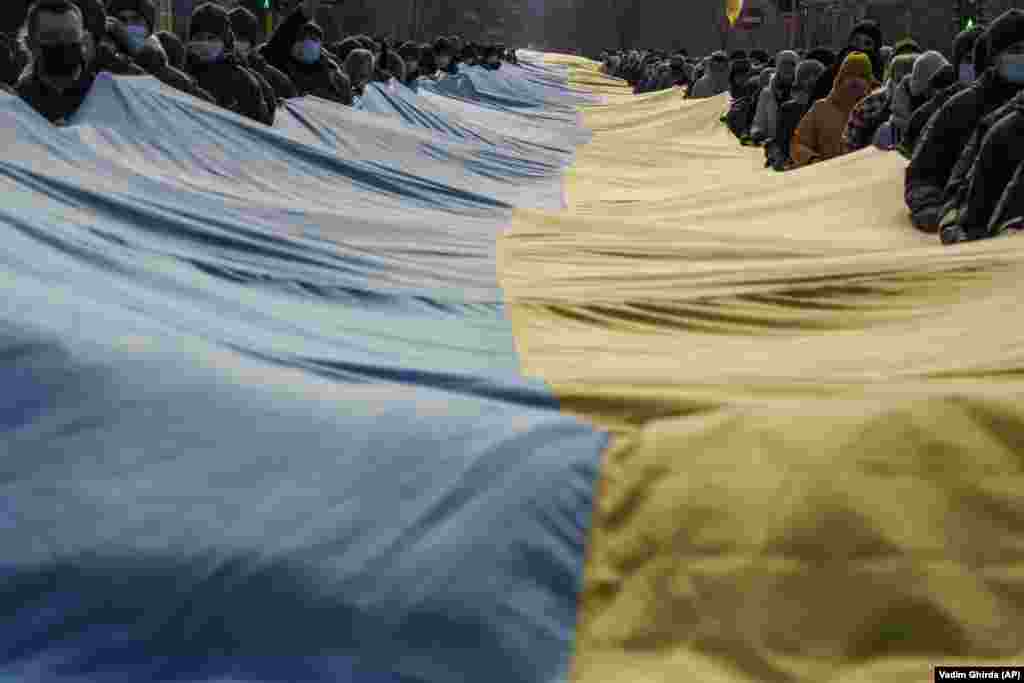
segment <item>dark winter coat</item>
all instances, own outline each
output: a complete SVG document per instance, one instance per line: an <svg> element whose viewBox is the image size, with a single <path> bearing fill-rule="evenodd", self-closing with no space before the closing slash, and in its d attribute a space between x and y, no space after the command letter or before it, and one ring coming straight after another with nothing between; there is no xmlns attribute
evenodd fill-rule
<svg viewBox="0 0 1024 683"><path fill-rule="evenodd" d="M187 72L195 79L199 86L213 95L217 104L238 114L259 122L270 125L272 121L272 111L268 110L262 87L257 77L236 60L233 55L229 54L215 62L209 63L198 62L190 56L186 59Z"/></svg>
<svg viewBox="0 0 1024 683"><path fill-rule="evenodd" d="M72 87L62 92L57 92L41 80L32 69L23 74L15 87L17 94L36 111L52 123L62 125L67 119L77 111L90 91L95 79L95 73L88 72Z"/></svg>
<svg viewBox="0 0 1024 683"><path fill-rule="evenodd" d="M956 225L963 229L969 239L978 239L987 236L996 207L1012 177L1024 159L1024 93L1018 93L1013 99L981 119L955 167L946 190L947 196L941 227Z"/></svg>
<svg viewBox="0 0 1024 683"><path fill-rule="evenodd" d="M993 69L989 69L975 83L949 99L931 118L924 128L905 175L905 201L918 228L930 232L937 231L943 205L948 200L947 187L955 195L966 174L954 180L953 172L978 123L986 116L1010 100L1020 88L1004 81Z"/></svg>

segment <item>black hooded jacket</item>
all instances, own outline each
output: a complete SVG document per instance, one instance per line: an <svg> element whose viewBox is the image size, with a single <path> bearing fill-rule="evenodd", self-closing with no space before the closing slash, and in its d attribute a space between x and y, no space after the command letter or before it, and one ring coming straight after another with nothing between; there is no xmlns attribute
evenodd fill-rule
<svg viewBox="0 0 1024 683"><path fill-rule="evenodd" d="M304 10L300 7L290 14L286 20L279 25L260 52L267 62L281 71L290 79L299 95L311 95L347 105L352 105L352 93L350 80L337 63L324 54L315 64L305 64L295 59L291 54L292 48L309 20Z"/></svg>
<svg viewBox="0 0 1024 683"><path fill-rule="evenodd" d="M993 69L989 69L979 80L950 99L933 115L925 127L906 171L905 192L908 207L913 214L928 208L938 208L949 198L957 195L967 172L960 159L976 128L983 118L1007 102L1018 92L1019 88L1002 80ZM929 225L933 230L937 225Z"/></svg>
<svg viewBox="0 0 1024 683"><path fill-rule="evenodd" d="M1024 131L1024 92L1020 92L1008 102L981 119L958 163L950 180L949 197L943 224L955 223L961 227L972 240L988 236L991 221L998 203L1011 179L1024 160L1024 146L1021 142Z"/></svg>
<svg viewBox="0 0 1024 683"><path fill-rule="evenodd" d="M69 89L59 92L48 86L33 70L29 70L22 75L14 89L18 95L36 111L52 123L60 125L77 111L88 95L95 80L95 72L88 71Z"/></svg>
<svg viewBox="0 0 1024 683"><path fill-rule="evenodd" d="M980 121L1014 97L1020 90L1019 86L1006 82L993 67L988 67L991 57L1015 42L1024 31L1024 12L1010 10L994 22L979 40L975 50L975 66L981 76L976 82L951 98L933 115L926 125L906 171L905 182L905 200L912 214L920 214L926 210L933 212L950 198L955 202L969 171L969 166L961 157ZM937 225L930 218L925 229L936 229Z"/></svg>

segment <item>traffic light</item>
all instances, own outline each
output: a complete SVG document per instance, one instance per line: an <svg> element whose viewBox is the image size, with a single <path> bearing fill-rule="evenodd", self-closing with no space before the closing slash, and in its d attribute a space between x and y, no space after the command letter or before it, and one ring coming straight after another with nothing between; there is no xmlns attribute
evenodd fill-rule
<svg viewBox="0 0 1024 683"><path fill-rule="evenodd" d="M973 28L981 23L980 19L980 14L982 9L980 0L957 0L956 7L958 19L958 25L961 30L967 30Z"/></svg>

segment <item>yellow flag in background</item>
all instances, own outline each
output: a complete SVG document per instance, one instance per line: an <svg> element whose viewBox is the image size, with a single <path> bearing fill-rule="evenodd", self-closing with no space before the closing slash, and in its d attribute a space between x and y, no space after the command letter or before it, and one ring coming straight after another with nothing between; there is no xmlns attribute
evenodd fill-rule
<svg viewBox="0 0 1024 683"><path fill-rule="evenodd" d="M744 3L744 0L725 0L726 10L726 14L729 21L730 25L734 25L736 21L739 17L742 11Z"/></svg>

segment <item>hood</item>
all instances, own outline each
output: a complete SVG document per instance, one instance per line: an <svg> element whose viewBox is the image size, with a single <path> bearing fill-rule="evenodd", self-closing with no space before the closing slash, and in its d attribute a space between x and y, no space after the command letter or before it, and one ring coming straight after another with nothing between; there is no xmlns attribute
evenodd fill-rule
<svg viewBox="0 0 1024 683"><path fill-rule="evenodd" d="M1010 9L998 17L985 32L984 37L987 52L985 56L986 68L992 64L993 58L1015 43L1024 40L1024 11L1017 9Z"/></svg>
<svg viewBox="0 0 1024 683"><path fill-rule="evenodd" d="M929 84L931 92L936 93L941 91L959 82L957 69L951 64L946 64L937 71L931 78Z"/></svg>
<svg viewBox="0 0 1024 683"><path fill-rule="evenodd" d="M815 59L805 59L798 64L794 83L794 87L798 87L805 90L812 90L817 82L827 70L826 65Z"/></svg>
<svg viewBox="0 0 1024 683"><path fill-rule="evenodd" d="M155 36L159 42L171 65L179 70L184 68L186 54L185 47L181 40L173 33L166 31L161 31Z"/></svg>
<svg viewBox="0 0 1024 683"><path fill-rule="evenodd" d="M894 55L909 54L913 53L918 54L922 52L922 49L918 43L911 38L904 38L896 43L894 47Z"/></svg>
<svg viewBox="0 0 1024 683"><path fill-rule="evenodd" d="M916 97L921 96L927 92L929 88L931 79L941 68L949 64L945 57L940 53L936 51L929 51L917 57L912 70L910 88L912 94Z"/></svg>
<svg viewBox="0 0 1024 683"><path fill-rule="evenodd" d="M304 9L300 6L295 10L276 28L264 47L262 53L265 59L271 64L280 69L286 68L290 60L291 50L301 32L303 26L310 22Z"/></svg>
<svg viewBox="0 0 1024 683"><path fill-rule="evenodd" d="M149 73L159 72L164 70L168 67L169 59L159 39L155 36L151 35L146 40L141 50L134 58L137 64Z"/></svg>
<svg viewBox="0 0 1024 683"><path fill-rule="evenodd" d="M902 54L895 57L890 63L885 76L885 81L887 85L893 82L898 83L906 76L911 74L919 55L915 54Z"/></svg>
<svg viewBox="0 0 1024 683"><path fill-rule="evenodd" d="M775 64L776 68L781 68L782 65L788 63L793 65L794 67L798 65L800 61L800 57L795 51L789 50L785 50L778 53L776 57Z"/></svg>
<svg viewBox="0 0 1024 683"><path fill-rule="evenodd" d="M973 29L966 30L957 35L953 43L952 52L954 68L958 69L960 65L969 61L974 64L974 52L975 46L979 38L984 32L982 28L978 27L971 28Z"/></svg>
<svg viewBox="0 0 1024 683"><path fill-rule="evenodd" d="M857 102L849 102L845 100L841 86L850 78L864 78L868 83L868 93L881 86L874 77L872 63L867 54L855 52L848 55L843 61L833 82L833 86L828 98L833 104L841 109L851 109Z"/></svg>
<svg viewBox="0 0 1024 683"><path fill-rule="evenodd" d="M891 103L892 112L895 119L904 121L910 118L913 111L913 96L910 90L910 84L913 76L909 75L903 78L899 83L894 86Z"/></svg>
<svg viewBox="0 0 1024 683"><path fill-rule="evenodd" d="M120 12L127 10L131 10L136 12L143 16L148 25L151 33L156 30L156 18L157 12L155 3L151 0L109 0L106 4L106 11L108 16L115 16Z"/></svg>

